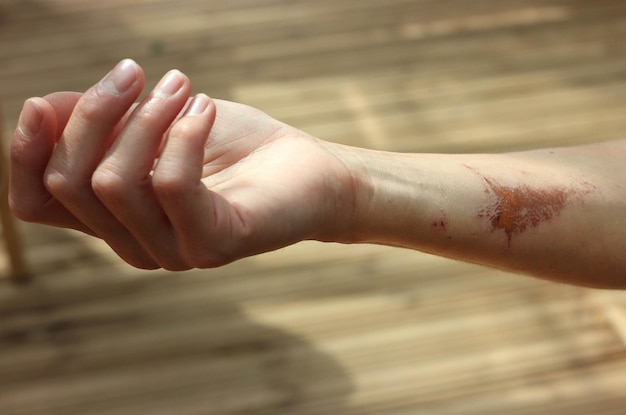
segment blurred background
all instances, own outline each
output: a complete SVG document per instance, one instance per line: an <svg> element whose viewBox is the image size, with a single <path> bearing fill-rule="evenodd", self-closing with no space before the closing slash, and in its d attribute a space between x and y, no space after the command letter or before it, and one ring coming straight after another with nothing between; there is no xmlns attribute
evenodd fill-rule
<svg viewBox="0 0 626 415"><path fill-rule="evenodd" d="M28 284L13 284L8 254L0 257L0 414L76 414L431 414L624 414L626 405L626 298L623 293L575 288L526 278L404 250L375 246L343 246L309 242L241 261L219 269L178 273L137 271L121 262L100 242L71 231L18 222L26 264L33 278ZM178 68L190 76L196 92L253 105L284 121L326 140L379 149L422 152L495 152L623 138L626 121L626 3L612 0L227 0L106 0L0 0L0 91L5 149L24 99L60 90L84 91L123 58L133 58L145 68L150 88L167 69Z"/></svg>

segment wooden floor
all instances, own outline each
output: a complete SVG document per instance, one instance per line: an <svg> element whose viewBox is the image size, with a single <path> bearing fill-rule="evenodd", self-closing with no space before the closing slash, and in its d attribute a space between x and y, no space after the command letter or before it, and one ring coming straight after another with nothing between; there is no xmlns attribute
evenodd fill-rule
<svg viewBox="0 0 626 415"><path fill-rule="evenodd" d="M0 280L0 415L218 414L449 415L507 414L622 415L626 412L626 295L547 283L403 250L373 246L345 246L308 243L241 261L220 269L177 274L137 271L120 262L100 243L77 233L20 223L34 281L22 287ZM140 0L134 1L0 0L0 95L8 134L14 127L24 98L63 89L84 90L124 57L132 57L145 67L152 86L163 72L175 66L190 75L196 92L248 103L324 139L375 148L403 151L468 152L501 151L620 138L626 130L626 3L612 0L227 0Z"/></svg>

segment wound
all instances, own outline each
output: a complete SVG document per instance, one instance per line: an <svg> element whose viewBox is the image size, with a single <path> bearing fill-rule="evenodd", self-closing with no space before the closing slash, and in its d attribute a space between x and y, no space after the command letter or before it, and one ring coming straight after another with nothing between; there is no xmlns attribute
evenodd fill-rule
<svg viewBox="0 0 626 415"><path fill-rule="evenodd" d="M444 210L440 208L440 214L432 220L431 225L432 228L447 231L448 225L448 219L446 214Z"/></svg>
<svg viewBox="0 0 626 415"><path fill-rule="evenodd" d="M528 185L510 186L503 185L496 180L485 176L470 167L466 166L479 175L485 184L485 193L490 195L491 203L477 213L478 218L489 221L492 231L502 230L507 235L507 244L509 248L513 237L524 232L529 229L535 228L559 215L571 198L588 193L593 186L587 183L586 189L578 190L558 186L543 188L536 188Z"/></svg>

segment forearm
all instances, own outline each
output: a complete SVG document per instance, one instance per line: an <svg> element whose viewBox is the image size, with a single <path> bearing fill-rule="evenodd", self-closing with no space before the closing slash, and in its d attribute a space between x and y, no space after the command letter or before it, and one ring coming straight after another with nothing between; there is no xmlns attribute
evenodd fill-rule
<svg viewBox="0 0 626 415"><path fill-rule="evenodd" d="M346 219L351 225L349 232L344 233L343 242L379 243L410 248L439 255L574 284L602 287L626 287L626 191L620 184L626 182L623 171L623 143L618 143L616 149L606 145L493 155L414 155L351 149L343 153L344 162L349 166L357 190L352 217Z"/></svg>

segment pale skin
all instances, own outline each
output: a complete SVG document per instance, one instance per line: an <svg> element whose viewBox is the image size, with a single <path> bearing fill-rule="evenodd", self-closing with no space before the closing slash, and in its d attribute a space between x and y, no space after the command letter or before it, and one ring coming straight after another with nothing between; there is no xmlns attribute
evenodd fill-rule
<svg viewBox="0 0 626 415"><path fill-rule="evenodd" d="M388 153L325 142L243 104L211 99L203 93L190 98L191 81L179 71L170 71L142 102L134 105L145 85L145 74L137 64L127 59L85 93L63 92L26 100L11 146L10 204L15 215L23 220L79 230L102 239L125 261L138 268L180 270L217 267L244 257L266 252L304 240L350 243L375 243L403 247L570 284L608 288L626 288L626 140L571 147L502 154L457 155Z"/></svg>

